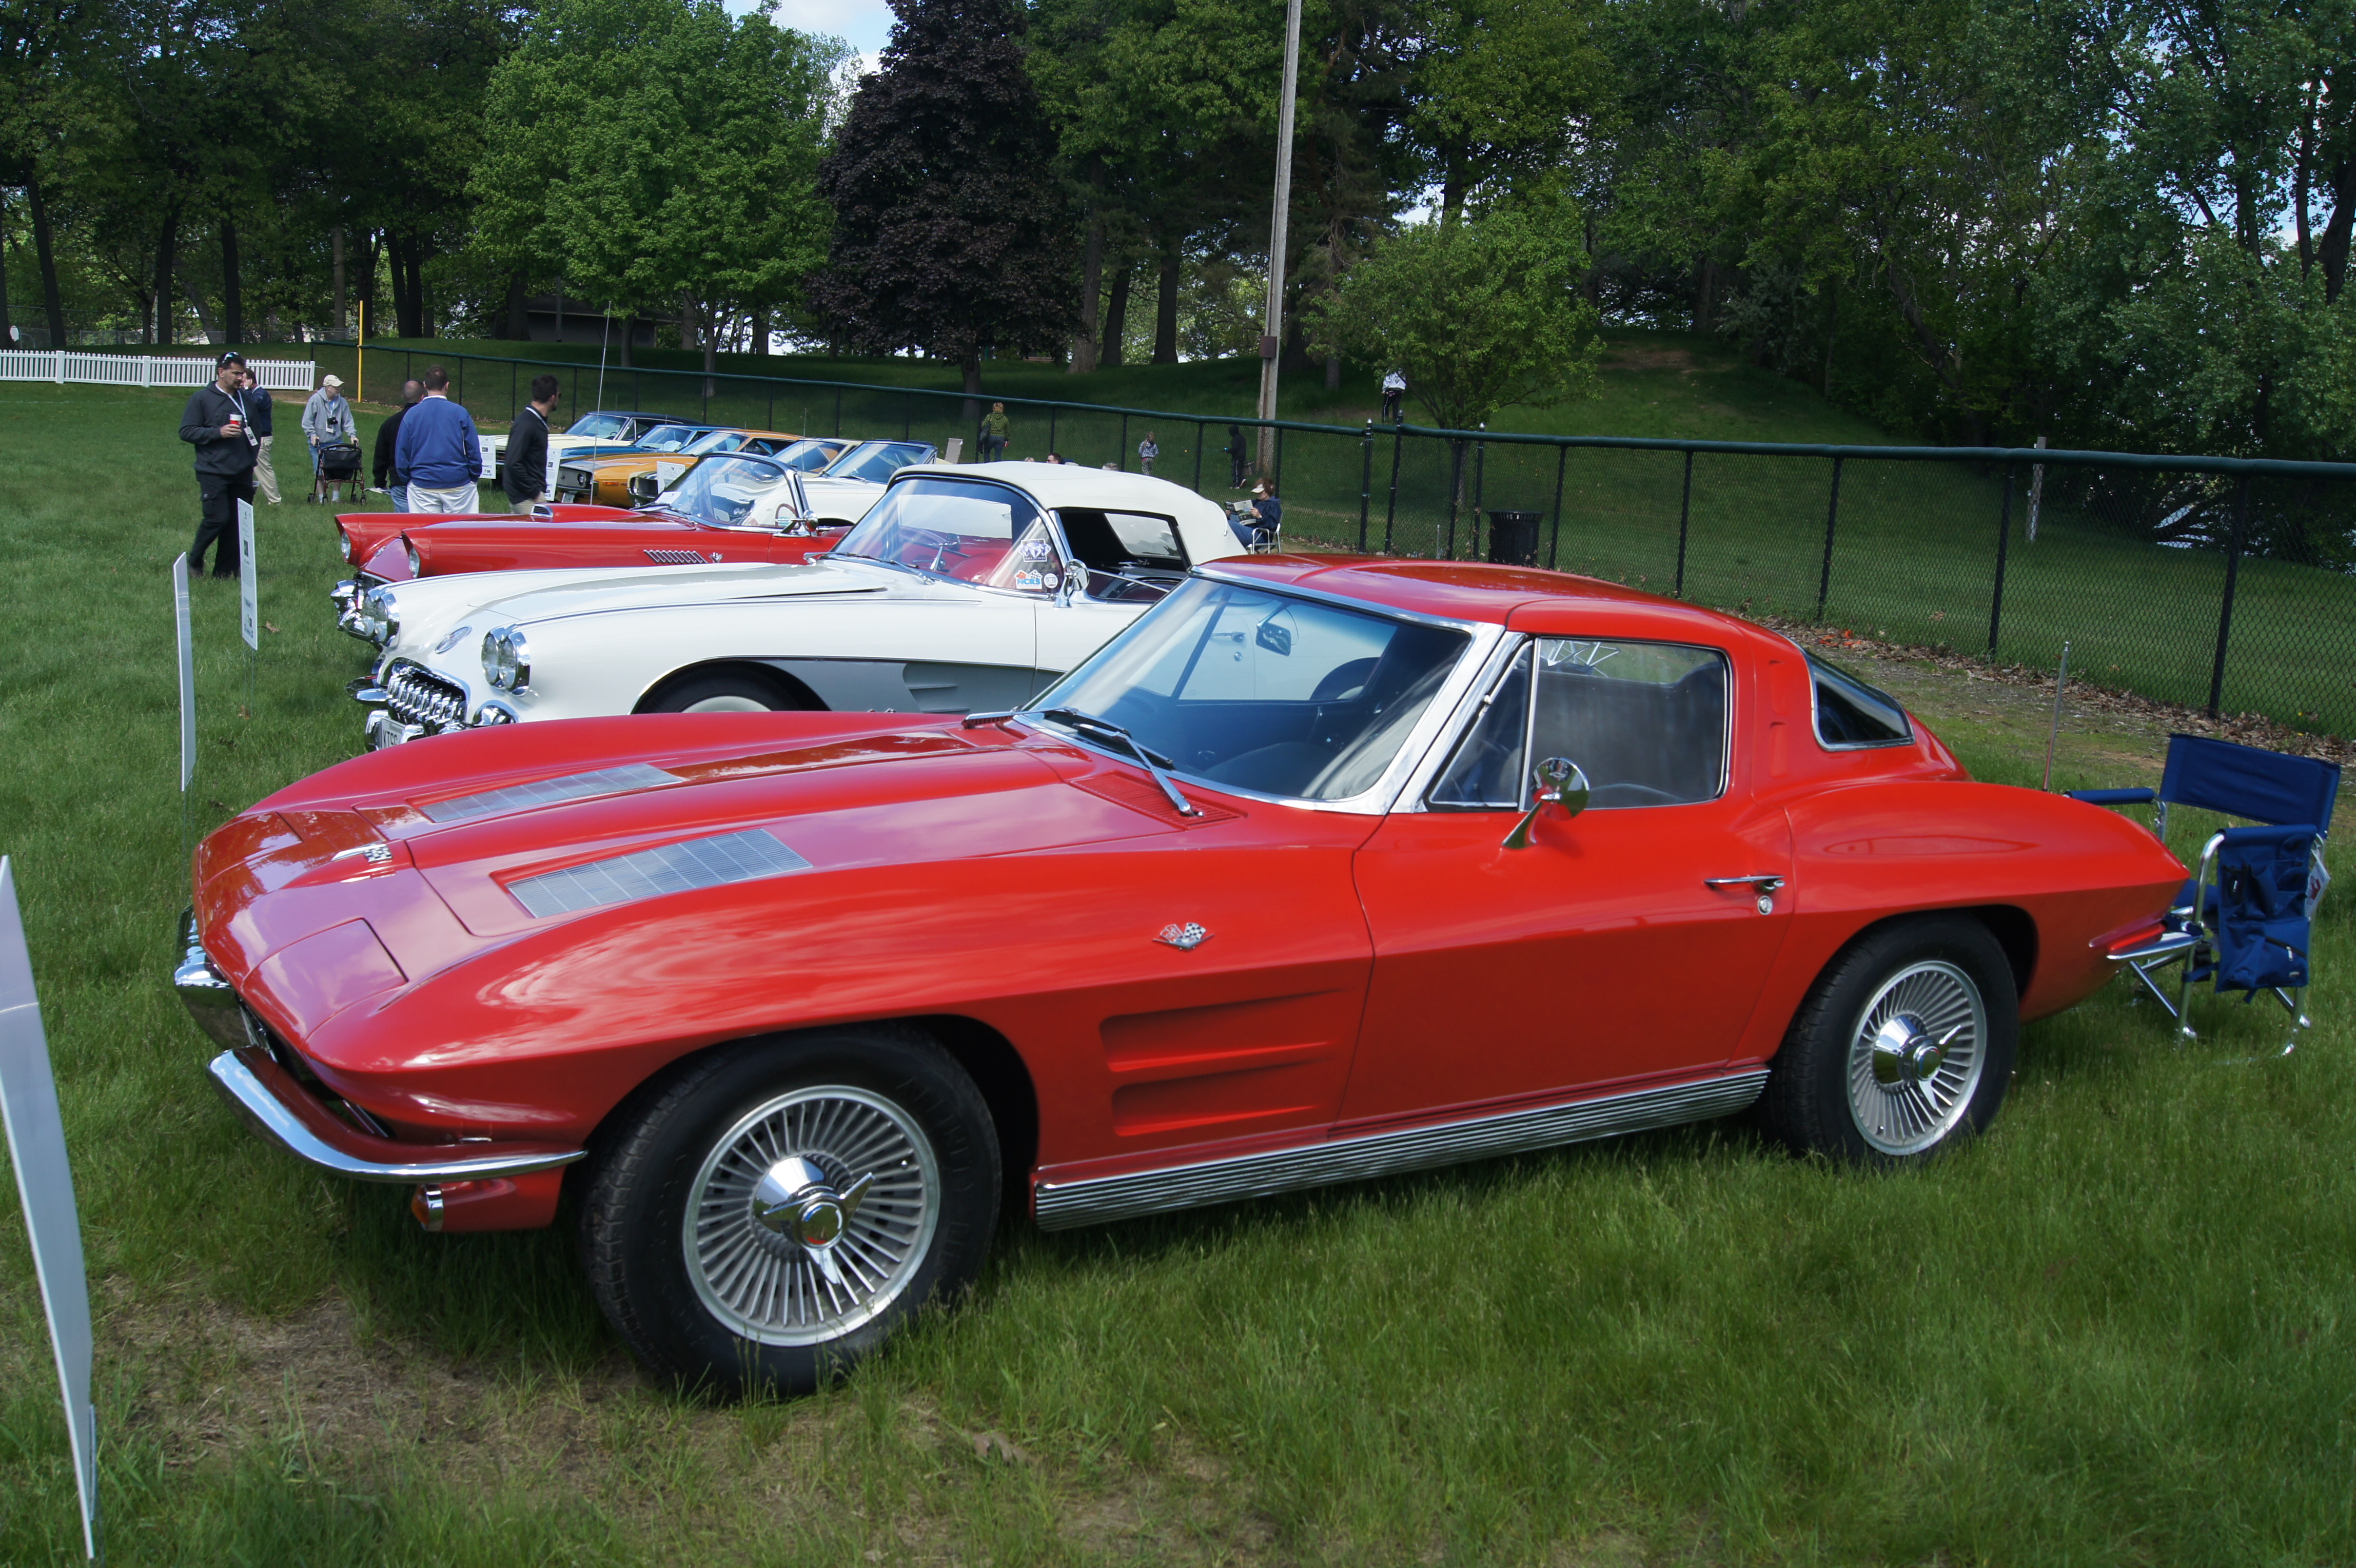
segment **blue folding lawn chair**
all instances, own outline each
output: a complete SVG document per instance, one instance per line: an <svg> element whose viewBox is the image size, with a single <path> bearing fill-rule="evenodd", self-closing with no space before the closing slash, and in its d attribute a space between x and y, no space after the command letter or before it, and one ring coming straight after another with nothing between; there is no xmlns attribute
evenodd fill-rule
<svg viewBox="0 0 2356 1568"><path fill-rule="evenodd" d="M2158 789L2071 790L2071 798L2107 806L2157 803L2156 832L2164 839L2171 804L2208 810L2257 825L2228 827L2208 839L2194 876L2185 884L2158 938L2111 955L2128 966L2177 1021L2182 1037L2195 1036L2189 1016L2191 988L2205 980L2216 993L2241 992L2245 1004L2262 992L2270 992L2293 1016L2293 1049L2299 1031L2312 1026L2305 1008L2312 914L2324 880L2323 853L2340 783L2340 766L2197 736L2172 734L2161 783ZM2171 964L2181 965L2173 1000L2153 977Z"/></svg>

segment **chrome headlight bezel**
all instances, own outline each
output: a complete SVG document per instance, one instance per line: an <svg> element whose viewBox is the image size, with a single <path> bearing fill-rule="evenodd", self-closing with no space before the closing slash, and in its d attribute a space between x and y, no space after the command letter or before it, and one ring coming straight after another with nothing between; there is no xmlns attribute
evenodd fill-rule
<svg viewBox="0 0 2356 1568"><path fill-rule="evenodd" d="M400 621L397 603L389 586L380 585L370 589L364 595L355 611L357 618L380 647L390 647L399 634Z"/></svg>
<svg viewBox="0 0 2356 1568"><path fill-rule="evenodd" d="M496 691L520 693L528 690L531 675L530 654L527 639L519 628L501 627L486 633L481 645L482 664L486 679Z"/></svg>

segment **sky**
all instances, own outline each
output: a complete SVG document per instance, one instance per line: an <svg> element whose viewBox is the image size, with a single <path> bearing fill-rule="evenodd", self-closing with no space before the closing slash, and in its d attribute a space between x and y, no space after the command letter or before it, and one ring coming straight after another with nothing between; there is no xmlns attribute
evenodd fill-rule
<svg viewBox="0 0 2356 1568"><path fill-rule="evenodd" d="M842 38L862 56L861 70L872 69L873 58L886 41L894 18L886 0L778 0L773 16L779 25L812 35L831 35ZM740 15L761 8L756 0L727 0L727 10Z"/></svg>

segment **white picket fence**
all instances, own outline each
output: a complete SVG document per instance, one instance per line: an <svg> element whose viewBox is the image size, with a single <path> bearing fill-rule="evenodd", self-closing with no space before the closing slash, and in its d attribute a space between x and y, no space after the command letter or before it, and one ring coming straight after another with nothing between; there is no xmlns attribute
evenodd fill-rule
<svg viewBox="0 0 2356 1568"><path fill-rule="evenodd" d="M112 355L69 350L0 350L0 381L45 381L56 383L87 383L150 388L196 388L212 381L217 374L216 359ZM273 392L311 392L317 377L316 361L248 359L262 387Z"/></svg>

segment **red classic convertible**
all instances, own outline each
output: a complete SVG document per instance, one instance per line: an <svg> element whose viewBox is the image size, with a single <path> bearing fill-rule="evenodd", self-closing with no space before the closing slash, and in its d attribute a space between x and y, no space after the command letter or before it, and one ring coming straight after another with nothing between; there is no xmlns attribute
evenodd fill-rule
<svg viewBox="0 0 2356 1568"><path fill-rule="evenodd" d="M1512 567L1278 556L1206 565L1026 711L934 720L885 714L676 714L485 729L346 761L254 805L204 842L177 987L221 1050L210 1076L263 1134L330 1173L408 1186L428 1230L543 1226L571 1183L591 1287L622 1337L660 1371L714 1388L807 1388L977 1273L1005 1201L1057 1228L1215 1203L1748 1111L1790 1144L1872 1165L1920 1162L1987 1125L2013 1072L2017 1026L2085 998L2166 910L2186 871L2141 825L2061 797L1973 782L1944 746L1882 693L1751 623L1594 581Z"/></svg>
<svg viewBox="0 0 2356 1568"><path fill-rule="evenodd" d="M814 517L792 452L777 456L734 455L706 457L659 501L638 510L571 502L536 506L531 513L437 516L392 512L349 513L337 517L339 551L357 572L329 591L344 630L369 640L354 611L368 589L385 582L453 574L534 568L630 567L719 563L791 564L830 551L848 529ZM813 456L825 456L851 446L847 442L809 442ZM795 500L760 506L755 499L790 493Z"/></svg>

